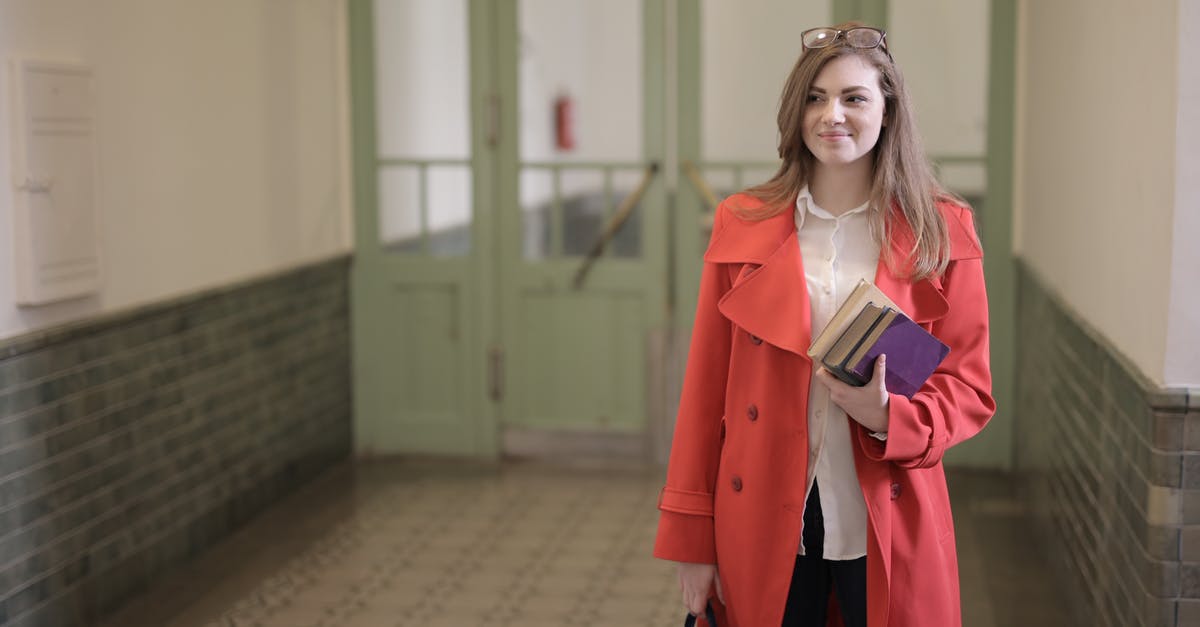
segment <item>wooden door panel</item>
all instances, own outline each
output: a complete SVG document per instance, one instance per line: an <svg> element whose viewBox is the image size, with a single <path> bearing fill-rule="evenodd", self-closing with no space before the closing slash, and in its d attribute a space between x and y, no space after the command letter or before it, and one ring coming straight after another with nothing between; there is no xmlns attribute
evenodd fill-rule
<svg viewBox="0 0 1200 627"><path fill-rule="evenodd" d="M461 302L460 289L458 285L422 286L397 285L388 306L391 331L386 341L395 359L395 368L387 379L394 381L391 390L398 404L403 404L407 413L416 421L442 423L460 420L463 415L462 399L465 391L462 387L463 356L464 352L462 328L465 322Z"/></svg>
<svg viewBox="0 0 1200 627"><path fill-rule="evenodd" d="M518 330L511 369L513 399L511 416L506 425L581 431L595 430L624 432L636 431L644 427L645 402L643 294L636 292L565 293L529 291L520 297Z"/></svg>

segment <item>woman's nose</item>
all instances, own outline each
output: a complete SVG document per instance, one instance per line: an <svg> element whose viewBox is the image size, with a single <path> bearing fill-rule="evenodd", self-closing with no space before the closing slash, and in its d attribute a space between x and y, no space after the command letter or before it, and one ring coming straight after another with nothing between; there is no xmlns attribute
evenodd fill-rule
<svg viewBox="0 0 1200 627"><path fill-rule="evenodd" d="M826 105L822 113L822 120L828 124L838 124L844 122L844 113L839 102L835 100L831 100Z"/></svg>

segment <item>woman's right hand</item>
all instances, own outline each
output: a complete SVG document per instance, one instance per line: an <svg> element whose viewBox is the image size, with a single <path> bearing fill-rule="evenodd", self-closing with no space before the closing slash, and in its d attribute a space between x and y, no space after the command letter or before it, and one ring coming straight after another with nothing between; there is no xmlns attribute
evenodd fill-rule
<svg viewBox="0 0 1200 627"><path fill-rule="evenodd" d="M715 564L710 564L685 563L681 562L676 564L684 605L688 612L697 616L704 616L710 589L715 585L718 598L723 604L724 602L719 576Z"/></svg>

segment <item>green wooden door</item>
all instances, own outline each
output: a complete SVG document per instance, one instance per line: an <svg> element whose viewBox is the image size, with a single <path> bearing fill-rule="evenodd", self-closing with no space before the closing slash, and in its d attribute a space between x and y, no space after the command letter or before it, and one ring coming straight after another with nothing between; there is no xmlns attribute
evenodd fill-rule
<svg viewBox="0 0 1200 627"><path fill-rule="evenodd" d="M663 0L350 0L353 104L356 247L352 286L356 442L359 453L433 453L492 458L506 451L554 454L555 437L616 436L628 445L644 442L654 389L656 342L667 320L666 192L660 176L642 184L648 168L663 159ZM644 188L625 223L576 287L587 253L631 190ZM554 130L554 117L564 99L572 104L571 146Z"/></svg>
<svg viewBox="0 0 1200 627"><path fill-rule="evenodd" d="M488 397L486 347L494 328L488 283L494 256L496 125L494 110L494 3L486 0L350 0L356 239L351 298L354 343L355 439L358 453L425 453L491 457L497 453L495 409Z"/></svg>
<svg viewBox="0 0 1200 627"><path fill-rule="evenodd" d="M498 186L498 254L494 280L497 285L504 369L500 419L502 448L508 453L565 453L582 442L621 444L628 449L644 445L658 379L661 330L667 321L667 207L665 186L655 167L664 157L663 0L502 0L499 4L499 87L502 105ZM618 220L623 203L631 207L627 218L600 255L582 270L597 239ZM565 146L557 125L563 104L570 108L567 134L574 145Z"/></svg>

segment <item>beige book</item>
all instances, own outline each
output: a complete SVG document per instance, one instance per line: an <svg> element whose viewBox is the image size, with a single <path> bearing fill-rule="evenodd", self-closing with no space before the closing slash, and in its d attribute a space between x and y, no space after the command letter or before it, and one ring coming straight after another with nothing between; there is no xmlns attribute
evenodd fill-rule
<svg viewBox="0 0 1200 627"><path fill-rule="evenodd" d="M888 308L879 319L877 324L862 338L858 345L854 350L842 363L843 368L850 368L862 361L868 352L880 338L885 330L891 325L896 316L900 314L894 309Z"/></svg>
<svg viewBox="0 0 1200 627"><path fill-rule="evenodd" d="M878 327L880 322L886 311L895 311L874 304L868 303L827 352L821 358L825 366L830 369L844 367L846 360L859 348L865 337Z"/></svg>
<svg viewBox="0 0 1200 627"><path fill-rule="evenodd" d="M901 308L896 305L872 283L864 279L854 289L826 326L813 340L808 351L808 355L819 362L867 304L872 303L879 307L887 306L901 312Z"/></svg>

